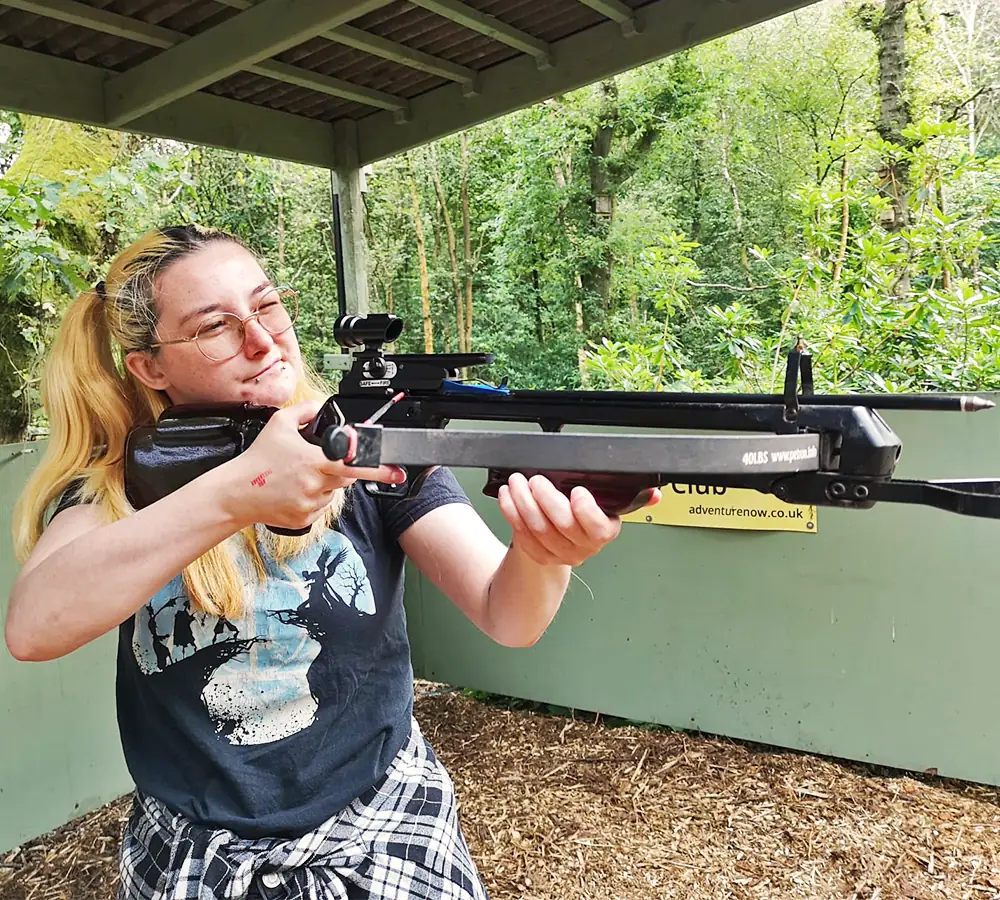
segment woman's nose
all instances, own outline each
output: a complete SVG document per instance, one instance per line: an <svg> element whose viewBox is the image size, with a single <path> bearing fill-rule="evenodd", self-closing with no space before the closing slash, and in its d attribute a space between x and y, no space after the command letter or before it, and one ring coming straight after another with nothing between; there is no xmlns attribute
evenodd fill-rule
<svg viewBox="0 0 1000 900"><path fill-rule="evenodd" d="M274 342L273 337L268 331L261 326L257 318L255 316L244 323L244 329L245 333L244 342L245 349L255 350L260 349L269 349Z"/></svg>

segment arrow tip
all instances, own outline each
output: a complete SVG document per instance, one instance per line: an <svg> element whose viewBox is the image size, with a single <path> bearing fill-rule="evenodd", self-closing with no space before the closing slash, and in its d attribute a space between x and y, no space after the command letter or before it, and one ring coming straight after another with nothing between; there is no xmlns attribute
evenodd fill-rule
<svg viewBox="0 0 1000 900"><path fill-rule="evenodd" d="M976 396L963 396L961 399L961 410L965 412L974 412L994 408L996 405L994 401Z"/></svg>

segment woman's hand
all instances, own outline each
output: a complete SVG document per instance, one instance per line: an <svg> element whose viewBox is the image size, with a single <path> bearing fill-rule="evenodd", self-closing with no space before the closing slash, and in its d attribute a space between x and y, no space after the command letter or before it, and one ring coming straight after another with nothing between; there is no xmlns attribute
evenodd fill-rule
<svg viewBox="0 0 1000 900"><path fill-rule="evenodd" d="M342 462L329 460L320 447L304 439L298 430L316 416L322 404L316 401L307 401L276 411L248 450L224 465L229 468L228 476L227 505L242 528L256 522L292 530L307 527L318 518L329 505L335 492L360 479L388 483L402 483L405 478L403 470L395 466L372 468L349 467Z"/></svg>
<svg viewBox="0 0 1000 900"><path fill-rule="evenodd" d="M568 498L543 476L537 474L529 480L515 472L499 490L498 500L501 510L513 530L513 544L538 564L578 566L598 552L620 534L621 520L617 517L607 516L600 508L591 493L582 487L575 487ZM648 505L653 505L661 499L658 489Z"/></svg>

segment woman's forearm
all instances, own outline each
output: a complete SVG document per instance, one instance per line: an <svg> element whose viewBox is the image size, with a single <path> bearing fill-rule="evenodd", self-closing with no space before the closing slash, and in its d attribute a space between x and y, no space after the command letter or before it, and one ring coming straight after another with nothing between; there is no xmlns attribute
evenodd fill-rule
<svg viewBox="0 0 1000 900"><path fill-rule="evenodd" d="M497 643L513 647L524 647L533 645L549 626L556 614L568 587L572 569L567 565L540 565L519 549L515 538L488 584L486 601L485 630Z"/></svg>
<svg viewBox="0 0 1000 900"><path fill-rule="evenodd" d="M22 571L11 591L6 627L6 641L13 656L25 660L47 660L61 657L120 625L191 562L242 528L226 503L225 473L216 469L125 519L91 528Z"/></svg>
<svg viewBox="0 0 1000 900"><path fill-rule="evenodd" d="M257 521L292 529L305 528L324 513L336 491L358 478L390 482L396 479L394 467L348 468L341 462L328 460L321 449L302 439L298 429L314 417L322 404L310 401L278 410L248 450L129 517L110 524L98 524L95 519L61 523L45 533L12 589L6 631L9 650L20 659L49 659L64 655L122 623L192 562L235 533Z"/></svg>

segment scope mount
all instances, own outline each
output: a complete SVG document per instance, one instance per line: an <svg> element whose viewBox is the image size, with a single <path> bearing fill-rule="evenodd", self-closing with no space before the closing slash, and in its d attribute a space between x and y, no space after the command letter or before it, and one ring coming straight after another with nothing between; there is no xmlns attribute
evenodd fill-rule
<svg viewBox="0 0 1000 900"><path fill-rule="evenodd" d="M388 396L398 391L404 391L409 394L432 393L440 389L444 381L456 379L461 369L492 364L494 356L488 353L400 354L384 354L383 345L394 341L402 333L404 321L393 314L379 313L365 316L339 316L334 325L334 338L340 346L351 353L351 363L341 380L338 390L339 396Z"/></svg>

